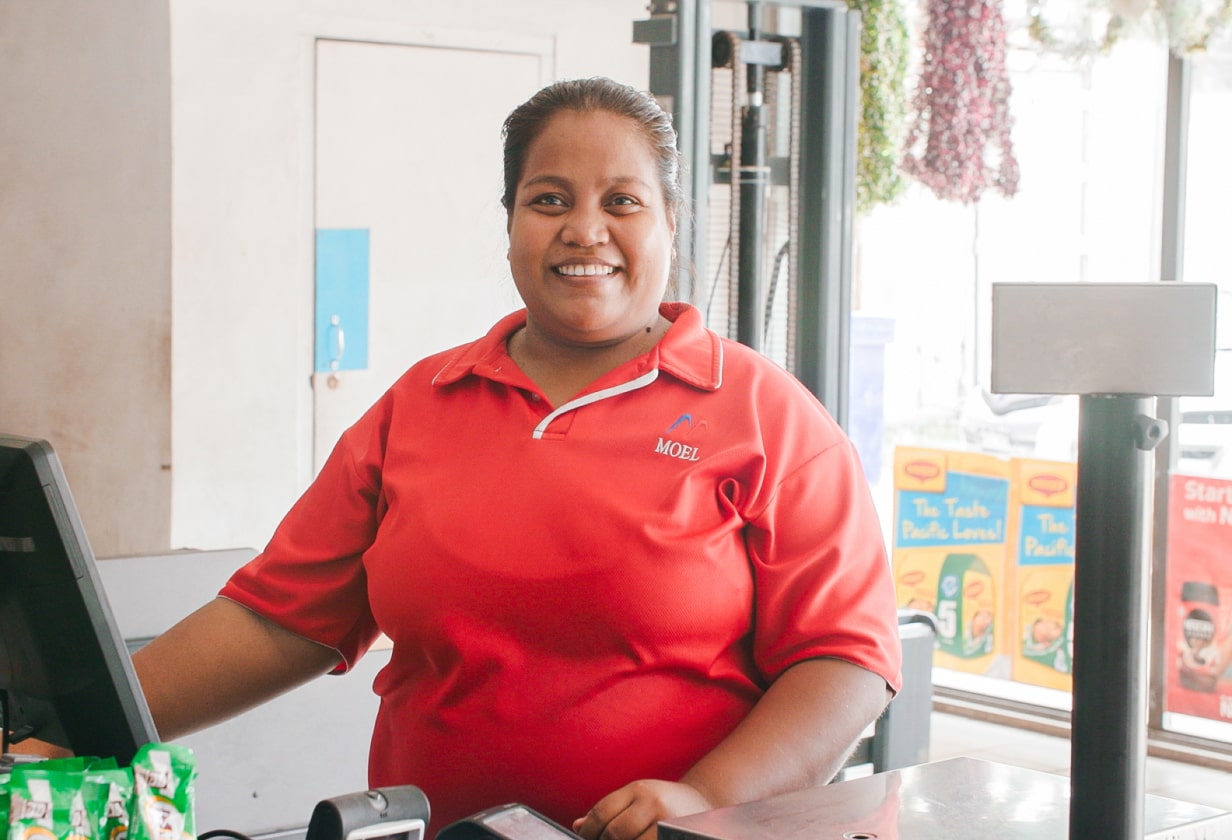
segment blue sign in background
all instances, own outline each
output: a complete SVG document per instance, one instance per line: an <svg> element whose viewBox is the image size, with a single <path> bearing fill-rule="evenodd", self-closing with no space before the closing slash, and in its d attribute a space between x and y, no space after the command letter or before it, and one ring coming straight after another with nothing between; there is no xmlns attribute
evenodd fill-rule
<svg viewBox="0 0 1232 840"><path fill-rule="evenodd" d="M1073 507L1055 507L1031 505L1023 505L1018 548L1018 565L1038 565L1074 563L1075 512Z"/></svg>
<svg viewBox="0 0 1232 840"><path fill-rule="evenodd" d="M318 229L316 233L315 256L315 330L314 369L320 373L368 368L369 301L369 231L365 229Z"/></svg>
<svg viewBox="0 0 1232 840"><path fill-rule="evenodd" d="M1008 507L1009 479L963 473L947 473L945 492L899 491L895 546L901 548L985 544L1004 541Z"/></svg>

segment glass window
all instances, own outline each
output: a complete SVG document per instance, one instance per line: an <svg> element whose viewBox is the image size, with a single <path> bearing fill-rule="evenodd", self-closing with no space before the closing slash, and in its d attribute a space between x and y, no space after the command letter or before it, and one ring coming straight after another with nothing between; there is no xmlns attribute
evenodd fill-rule
<svg viewBox="0 0 1232 840"><path fill-rule="evenodd" d="M923 606L937 613L941 627L934 679L937 686L1063 710L1070 706L1074 467L1077 439L1077 397L990 394L991 293L994 282L1151 282L1159 279L1168 51L1158 39L1124 38L1106 52L1077 56L1046 49L1028 34L1026 7L1006 4L1012 151L1021 171L1017 191L1010 197L990 188L970 203L944 199L916 180L896 203L876 207L857 221L854 319L878 318L891 325L892 339L884 346L884 443L873 488L894 559L901 606ZM914 65L918 71L927 20L913 20ZM1048 336L1040 336L1039 362L1047 365Z"/></svg>
<svg viewBox="0 0 1232 840"><path fill-rule="evenodd" d="M1178 400L1179 415L1174 466L1168 485L1163 628L1163 727L1174 732L1232 743L1232 564L1228 559L1232 554L1232 311L1232 279L1226 254L1232 167L1227 158L1227 138L1232 136L1232 37L1225 35L1188 60L1187 176L1183 203L1182 276L1185 281L1218 284L1214 395L1207 397L1185 397Z"/></svg>

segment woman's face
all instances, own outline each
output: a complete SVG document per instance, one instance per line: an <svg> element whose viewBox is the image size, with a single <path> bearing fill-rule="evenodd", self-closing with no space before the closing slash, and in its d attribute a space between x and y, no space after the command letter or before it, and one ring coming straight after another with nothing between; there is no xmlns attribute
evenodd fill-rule
<svg viewBox="0 0 1232 840"><path fill-rule="evenodd" d="M538 338L574 346L611 346L653 325L668 281L676 221L668 214L649 142L635 121L604 111L589 112L563 111L552 117L528 151L509 217L509 259L514 280L528 311L528 329Z"/></svg>

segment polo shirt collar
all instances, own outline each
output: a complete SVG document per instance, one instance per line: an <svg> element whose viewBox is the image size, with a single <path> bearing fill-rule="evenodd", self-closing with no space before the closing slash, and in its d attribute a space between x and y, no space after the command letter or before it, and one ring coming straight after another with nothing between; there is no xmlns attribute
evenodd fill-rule
<svg viewBox="0 0 1232 840"><path fill-rule="evenodd" d="M722 384L723 366L723 350L720 337L703 326L700 312L690 304L679 302L660 303L660 313L673 324L646 357L652 368L656 363L659 370L701 390L717 391ZM480 339L462 347L447 359L432 381L435 386L449 385L471 374L499 381L511 381L511 369L516 369L506 350L507 338L526 324L526 310L522 309L502 318Z"/></svg>
<svg viewBox="0 0 1232 840"><path fill-rule="evenodd" d="M658 352L660 370L670 374L685 383L704 391L717 391L722 384L724 355L721 341L718 335L704 326L700 311L691 305L683 302L669 302L660 305L660 313L673 324L651 353Z"/></svg>

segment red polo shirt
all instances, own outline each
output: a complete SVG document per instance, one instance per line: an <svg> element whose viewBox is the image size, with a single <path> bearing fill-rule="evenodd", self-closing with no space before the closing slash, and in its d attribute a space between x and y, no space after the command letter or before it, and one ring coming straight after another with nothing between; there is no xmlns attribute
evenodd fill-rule
<svg viewBox="0 0 1232 840"><path fill-rule="evenodd" d="M412 367L342 438L317 479L287 515L264 552L229 582L221 593L309 639L336 648L350 665L382 631L395 642L390 661L373 686L382 699L371 747L371 785L416 784L429 796L435 830L474 811L509 801L521 801L568 825L608 792L638 778L676 779L729 733L782 670L807 657L837 657L874 671L897 689L901 657L892 580L876 514L852 445L814 397L799 382L766 358L703 328L698 311L684 304L664 304L663 314L675 322L656 347L595 382L585 393L554 410L506 353L506 338L525 322L525 313L509 315L477 342L429 357Z"/></svg>

